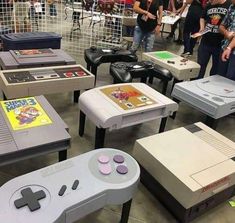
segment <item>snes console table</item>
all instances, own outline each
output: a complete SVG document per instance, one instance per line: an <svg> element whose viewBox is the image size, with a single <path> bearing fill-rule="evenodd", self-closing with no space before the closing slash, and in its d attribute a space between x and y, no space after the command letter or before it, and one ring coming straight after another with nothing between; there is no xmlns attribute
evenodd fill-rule
<svg viewBox="0 0 235 223"><path fill-rule="evenodd" d="M23 68L28 68L39 67L50 66L67 65L71 65L76 64L76 61L70 56L67 53L60 49L33 49L29 50L13 50L2 52L0 52L0 65L3 71L4 70Z"/></svg>
<svg viewBox="0 0 235 223"><path fill-rule="evenodd" d="M104 148L105 149L95 150L89 152L67 160L27 174L13 179L3 185L0 189L1 202L0 205L0 221L6 223L72 223L93 212L103 207L108 204L123 204L122 214L120 223L127 223L128 221L132 198L137 189L139 181L140 171L138 164L130 155L119 150Z"/></svg>
<svg viewBox="0 0 235 223"><path fill-rule="evenodd" d="M196 123L189 126L179 128L159 134L137 140L134 147L134 156L141 166L141 181L166 207L181 222L188 222L235 195L235 143L208 127L202 123Z"/></svg>
<svg viewBox="0 0 235 223"><path fill-rule="evenodd" d="M127 83L125 84L118 84L99 87L87 91L82 94L79 99L80 116L79 129L79 135L83 137L85 124L85 119L86 115L96 126L95 148L102 148L104 144L105 133L106 129L112 130L130 126L161 118L160 132L164 131L165 126L168 116L178 109L178 104L150 87L143 83Z"/></svg>
<svg viewBox="0 0 235 223"><path fill-rule="evenodd" d="M58 151L59 153L59 160L65 160L67 156L67 150L70 146L70 136L68 133L68 127L48 102L44 96L33 97L23 98L5 101L0 102L0 153L0 166L36 156Z"/></svg>
<svg viewBox="0 0 235 223"><path fill-rule="evenodd" d="M215 128L217 123L218 119L234 112L235 112L235 82L224 77L217 75L212 76L201 79L192 81L188 81L181 83L177 83L174 87L172 92L172 96L180 101L183 101L207 115L206 124L210 126Z"/></svg>
<svg viewBox="0 0 235 223"><path fill-rule="evenodd" d="M172 74L174 78L174 83L177 82L191 79L197 77L200 69L200 65L193 61L191 61L176 54L166 51L157 51L155 52L143 53L143 60L148 60L164 68L169 70Z"/></svg>
<svg viewBox="0 0 235 223"><path fill-rule="evenodd" d="M47 67L24 69L8 70L0 71L0 87L4 94L7 99L28 96L32 96L44 94L56 93L69 91L73 91L77 92L76 97L73 101L78 102L79 91L84 89L88 89L94 87L95 76L88 71L80 65L66 65L64 66Z"/></svg>

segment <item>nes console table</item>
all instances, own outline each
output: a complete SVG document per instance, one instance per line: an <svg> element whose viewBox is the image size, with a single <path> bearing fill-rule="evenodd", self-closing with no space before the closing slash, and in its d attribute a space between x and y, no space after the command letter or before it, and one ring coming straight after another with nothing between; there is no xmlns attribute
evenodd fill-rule
<svg viewBox="0 0 235 223"><path fill-rule="evenodd" d="M0 65L3 71L4 70L23 68L28 68L39 67L52 66L67 65L71 65L76 64L76 61L70 56L67 53L60 49L33 49L29 50L12 50L4 52L0 52Z"/></svg>
<svg viewBox="0 0 235 223"><path fill-rule="evenodd" d="M102 148L104 144L105 132L106 129L112 130L115 129L119 129L157 119L161 119L160 132L164 131L165 126L168 116L178 109L178 104L150 87L143 83L130 83L128 84L118 84L99 87L87 91L82 94L79 99L80 116L79 131L79 135L83 137L85 124L85 119L86 115L96 126L95 148Z"/></svg>
<svg viewBox="0 0 235 223"><path fill-rule="evenodd" d="M5 184L0 189L0 195L1 199L0 208L0 221L6 223L72 223L93 212L102 208L108 204L116 205L123 204L122 213L120 223L127 223L132 199L136 191L139 182L140 170L138 163L128 154L118 150L105 148L106 149L94 150L89 152L67 160L13 179Z"/></svg>
<svg viewBox="0 0 235 223"><path fill-rule="evenodd" d="M0 152L0 166L21 160L57 151L59 152L59 160L65 160L67 156L67 150L70 146L70 136L68 133L68 127L48 102L44 96L39 96L35 97L31 97L4 101L0 101Z"/></svg>
<svg viewBox="0 0 235 223"><path fill-rule="evenodd" d="M201 123L195 123L195 124L137 140L134 149L134 156L141 166L141 181L166 207L180 222L188 222L235 195L235 143L203 124Z"/></svg>
<svg viewBox="0 0 235 223"><path fill-rule="evenodd" d="M169 70L172 74L174 78L174 83L177 82L191 79L197 77L200 69L200 65L195 62L191 61L176 54L166 51L157 51L155 52L143 53L143 60L148 60L164 68Z"/></svg>
<svg viewBox="0 0 235 223"><path fill-rule="evenodd" d="M174 87L172 92L172 96L180 101L183 101L207 115L206 124L212 127L216 127L217 122L215 121L220 118L232 113L235 112L235 82L224 77L217 75L212 76L201 79L192 81L188 81L181 83L177 83Z"/></svg>
<svg viewBox="0 0 235 223"><path fill-rule="evenodd" d="M68 65L64 66L48 67L25 69L9 70L4 71L0 71L0 87L4 94L7 99L45 94L57 93L69 91L74 91L78 93L74 99L75 103L78 101L79 91L85 89L89 89L94 87L95 77L88 71L80 65Z"/></svg>

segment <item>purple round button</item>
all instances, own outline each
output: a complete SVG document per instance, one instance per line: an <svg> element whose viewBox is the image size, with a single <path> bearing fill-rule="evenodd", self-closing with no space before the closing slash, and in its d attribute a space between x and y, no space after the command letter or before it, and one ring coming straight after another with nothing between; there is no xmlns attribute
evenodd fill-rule
<svg viewBox="0 0 235 223"><path fill-rule="evenodd" d="M123 165L119 165L118 167L117 165L116 171L120 174L124 174L128 173L128 168L127 167Z"/></svg>
<svg viewBox="0 0 235 223"><path fill-rule="evenodd" d="M101 155L98 157L98 161L102 164L107 164L110 160L108 156L104 155Z"/></svg>
<svg viewBox="0 0 235 223"><path fill-rule="evenodd" d="M119 163L123 163L124 161L124 157L121 155L115 155L113 158L114 162Z"/></svg>
<svg viewBox="0 0 235 223"><path fill-rule="evenodd" d="M103 164L99 166L99 171L104 175L108 175L112 172L111 165L109 164Z"/></svg>

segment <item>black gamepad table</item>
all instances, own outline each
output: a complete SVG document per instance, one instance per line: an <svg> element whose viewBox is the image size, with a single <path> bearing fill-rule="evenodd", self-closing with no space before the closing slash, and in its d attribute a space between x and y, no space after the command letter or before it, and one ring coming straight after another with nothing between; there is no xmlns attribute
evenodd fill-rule
<svg viewBox="0 0 235 223"><path fill-rule="evenodd" d="M112 63L120 61L129 62L134 62L138 60L138 57L134 54L131 51L118 48L107 49L103 49L94 47L90 47L90 48L85 50L84 53L84 58L87 64L87 69L93 74L96 76L97 74L97 69L100 64L105 63Z"/></svg>
<svg viewBox="0 0 235 223"><path fill-rule="evenodd" d="M168 82L172 80L172 76L171 72L164 68L149 61L142 61L140 62L118 62L111 64L110 69L110 73L113 78L113 82L116 83L125 83L132 82L132 80L136 78L140 78L142 83L146 83L148 77L149 78L157 78L163 81L162 94L166 94L167 86L168 86Z"/></svg>

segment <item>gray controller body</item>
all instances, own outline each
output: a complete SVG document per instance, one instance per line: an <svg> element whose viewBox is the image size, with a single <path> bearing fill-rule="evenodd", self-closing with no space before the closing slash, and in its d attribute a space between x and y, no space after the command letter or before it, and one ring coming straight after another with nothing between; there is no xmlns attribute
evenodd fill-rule
<svg viewBox="0 0 235 223"><path fill-rule="evenodd" d="M89 152L67 160L13 179L3 185L0 189L1 204L0 205L0 222L9 223L71 223L81 218L90 213L103 207L107 204L121 204L126 202L132 198L138 186L140 171L138 164L131 156L124 152L118 150L105 148L105 149L94 150ZM22 200L24 191L27 196ZM29 200L31 207L28 204L24 205ZM113 160L117 157L117 161ZM27 190L31 190L30 194ZM30 195L31 191L34 195Z"/></svg>

